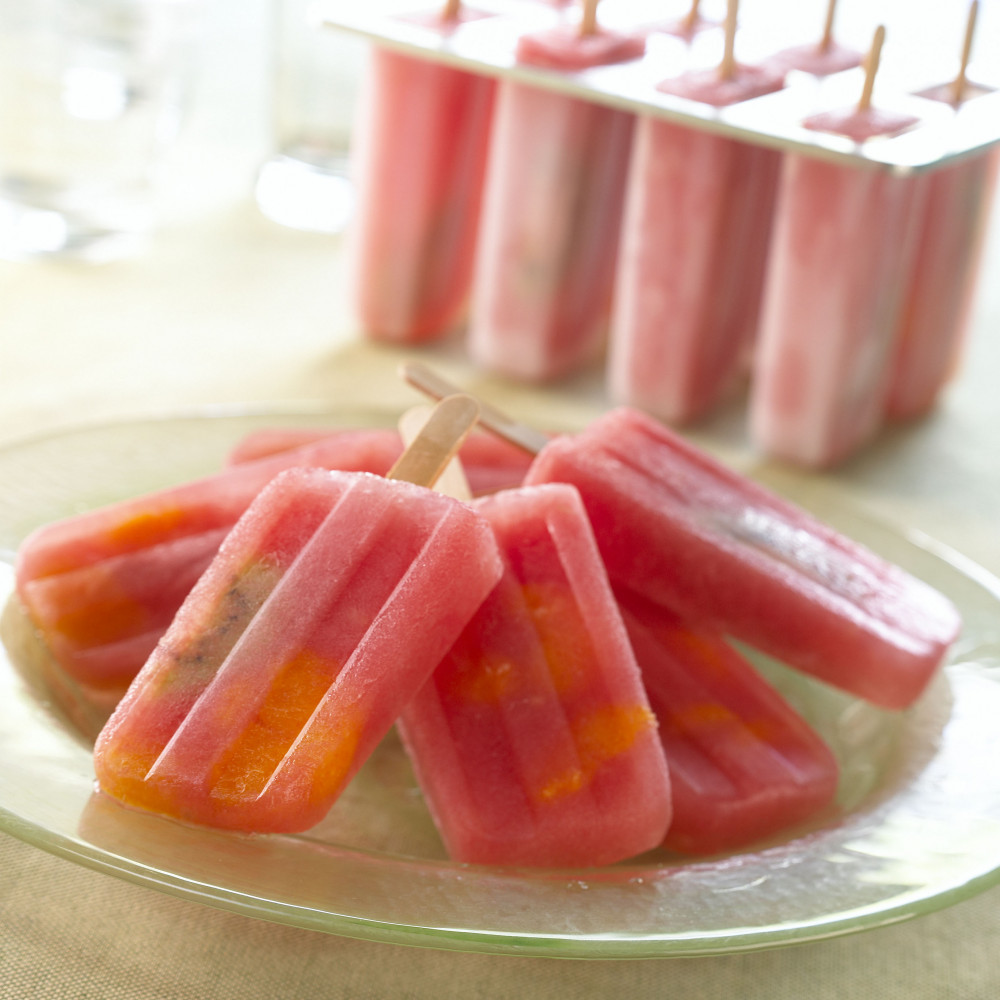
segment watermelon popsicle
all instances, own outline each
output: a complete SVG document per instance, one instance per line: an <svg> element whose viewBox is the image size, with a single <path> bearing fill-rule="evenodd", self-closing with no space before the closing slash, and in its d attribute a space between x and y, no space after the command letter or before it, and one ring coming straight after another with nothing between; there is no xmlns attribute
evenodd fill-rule
<svg viewBox="0 0 1000 1000"><path fill-rule="evenodd" d="M526 485L566 481L579 489L612 584L636 591L695 625L734 637L806 673L887 709L907 707L923 692L961 627L959 615L949 600L933 588L817 520L808 513L716 461L649 416L625 407L603 414L580 433L548 439L483 405L480 418L494 430L538 453L525 479ZM423 391L436 396L447 384L419 366L407 366L405 377Z"/></svg>
<svg viewBox="0 0 1000 1000"><path fill-rule="evenodd" d="M664 609L629 593L617 592L624 621L659 728L670 771L674 815L663 847L683 853L711 854L740 848L814 819L831 807L838 787L838 763L827 745L745 658L715 632L690 627Z"/></svg>
<svg viewBox="0 0 1000 1000"><path fill-rule="evenodd" d="M893 420L909 420L929 413L957 368L971 316L990 213L1000 169L1000 151L994 149L917 178L916 183L923 191L923 212L918 232L916 255L904 295L893 354L886 403L886 416Z"/></svg>
<svg viewBox="0 0 1000 1000"><path fill-rule="evenodd" d="M470 863L573 867L611 864L660 845L671 816L669 777L653 716L577 490L563 483L503 492L474 504L494 530L504 564L504 575L422 690L403 712L399 729L434 818L452 859Z"/></svg>
<svg viewBox="0 0 1000 1000"><path fill-rule="evenodd" d="M804 155L788 154L784 162L751 389L750 422L752 439L763 451L798 464L825 468L844 460L871 439L882 424L902 295L913 257L922 193L912 176L899 176L873 166L847 166ZM856 108L824 113L806 121L807 127L848 136L857 142L905 130L917 119L871 107L871 88L882 42L879 32L870 52L864 93Z"/></svg>
<svg viewBox="0 0 1000 1000"><path fill-rule="evenodd" d="M248 832L296 832L317 823L447 650L500 577L501 567L490 526L467 505L407 480L433 481L446 464L456 439L475 419L475 404L455 396L441 404L425 430L386 477L294 467L272 481L237 523L98 738L94 759L100 790L127 805L203 825Z"/></svg>
<svg viewBox="0 0 1000 1000"><path fill-rule="evenodd" d="M611 300L615 261L634 116L629 113L507 79L498 86L474 282L468 344L472 358L486 368L519 378L540 382L566 376L594 362L603 351ZM636 58L643 52L643 40L604 30L585 16L597 6L590 1L580 25L568 25L519 39L517 54L520 64L572 70Z"/></svg>
<svg viewBox="0 0 1000 1000"><path fill-rule="evenodd" d="M783 70L798 70L819 77L823 77L857 67L862 63L864 54L837 41L834 34L834 24L837 0L828 0L822 33L817 42L805 45L797 45L783 50L768 60L771 64Z"/></svg>
<svg viewBox="0 0 1000 1000"><path fill-rule="evenodd" d="M357 187L357 215L351 231L355 307L364 333L373 339L398 343L425 342L443 337L464 321L468 300L495 85L492 78L374 46L358 121L358 139L352 154L352 170ZM457 28L465 16L452 5L422 22L422 27L446 34Z"/></svg>
<svg viewBox="0 0 1000 1000"><path fill-rule="evenodd" d="M675 423L689 422L709 412L742 376L755 336L781 158L780 152L644 115L637 122L626 200L609 341L607 378L610 397ZM732 45L736 22L736 3L730 2L725 58L716 70L691 72L659 84L659 89L717 107L748 101L782 88L783 73L735 62Z"/></svg>
<svg viewBox="0 0 1000 1000"><path fill-rule="evenodd" d="M364 432L348 431L334 438L321 440L192 481L106 506L42 526L26 538L18 550L16 569L16 598L58 665L86 691L112 702L119 698L150 653L192 586L214 556L221 541L256 495L282 470L298 465L385 474L399 455L400 445L376 439Z"/></svg>
<svg viewBox="0 0 1000 1000"><path fill-rule="evenodd" d="M908 279L897 334L886 408L888 419L903 420L919 417L930 411L957 367L971 315L1000 162L1000 150L995 147L969 156L955 164L925 173L916 182L925 191L913 270ZM970 5L958 75L950 83L922 92L920 96L950 104L956 111L985 92L966 78L979 7L975 0Z"/></svg>

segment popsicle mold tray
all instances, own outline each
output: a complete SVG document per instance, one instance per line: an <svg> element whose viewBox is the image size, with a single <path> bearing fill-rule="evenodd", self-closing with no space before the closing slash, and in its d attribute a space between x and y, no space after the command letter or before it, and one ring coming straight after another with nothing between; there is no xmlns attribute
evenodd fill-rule
<svg viewBox="0 0 1000 1000"><path fill-rule="evenodd" d="M690 9L690 0L602 0L597 19L602 29L646 36L643 57L575 72L519 66L514 52L519 36L579 20L580 5L532 0L470 0L454 29L443 33L426 20L440 7L432 0L372 0L363 4L329 0L317 7L324 24L361 35L382 46L487 75L509 78L642 114L649 114L756 144L906 173L937 167L1000 142L1000 9L982 4L963 101L952 103L949 87L958 74L968 11L966 3L911 4L903 0L859 3L843 0L837 9L833 35L836 45L864 57L878 23L886 27L886 39L874 88L873 105L883 111L916 119L904 130L860 143L805 126L811 116L858 103L865 75L859 65L823 76L791 68L781 90L722 108L662 92L657 85L685 73L718 66L723 56L725 3L702 3L700 29L686 37L671 30ZM752 65L771 64L790 48L818 46L826 4L803 4L788 0L747 0L741 5L734 47L737 61Z"/></svg>

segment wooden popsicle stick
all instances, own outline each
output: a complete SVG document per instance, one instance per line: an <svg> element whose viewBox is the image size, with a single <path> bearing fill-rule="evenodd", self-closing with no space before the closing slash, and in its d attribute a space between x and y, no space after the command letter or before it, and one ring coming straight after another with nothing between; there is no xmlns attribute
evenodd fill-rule
<svg viewBox="0 0 1000 1000"><path fill-rule="evenodd" d="M956 105L961 104L964 99L967 86L967 74L977 22L979 9L979 0L972 0L970 5L962 51L959 71L951 86L951 93L952 103Z"/></svg>
<svg viewBox="0 0 1000 1000"><path fill-rule="evenodd" d="M725 24L724 47L723 57L719 67L719 77L724 80L732 79L735 75L737 67L735 56L735 40L738 18L738 0L727 0L727 11Z"/></svg>
<svg viewBox="0 0 1000 1000"><path fill-rule="evenodd" d="M479 418L479 406L475 399L465 394L459 393L443 398L434 408L424 427L389 471L386 478L405 481L432 488Z"/></svg>
<svg viewBox="0 0 1000 1000"><path fill-rule="evenodd" d="M449 461L433 486L436 491L464 501L472 499L472 492L460 460L456 456ZM421 433L434 411L434 407L427 403L409 408L399 419L398 428L405 446L409 447Z"/></svg>
<svg viewBox="0 0 1000 1000"><path fill-rule="evenodd" d="M597 14L597 10L598 0L582 0L582 13L580 25L580 32L581 36L594 34L598 31Z"/></svg>
<svg viewBox="0 0 1000 1000"><path fill-rule="evenodd" d="M445 0L441 13L442 20L446 22L453 22L458 20L461 12L461 0Z"/></svg>
<svg viewBox="0 0 1000 1000"><path fill-rule="evenodd" d="M550 440L547 435L525 424L518 422L486 402L479 401L479 423L498 436L531 454L537 454ZM407 363L400 366L399 373L404 380L432 399L442 399L460 390L426 366L418 363Z"/></svg>
<svg viewBox="0 0 1000 1000"><path fill-rule="evenodd" d="M818 50L824 53L829 51L833 42L833 29L837 0L828 0L823 31L818 46Z"/></svg>
<svg viewBox="0 0 1000 1000"><path fill-rule="evenodd" d="M681 20L680 24L685 31L693 33L699 22L700 4L700 0L691 0L689 10Z"/></svg>
<svg viewBox="0 0 1000 1000"><path fill-rule="evenodd" d="M871 109L874 84L880 61L881 53L885 36L885 29L884 25L879 25L876 29L871 47L865 61L865 79L861 97L857 107L858 112L865 112Z"/></svg>

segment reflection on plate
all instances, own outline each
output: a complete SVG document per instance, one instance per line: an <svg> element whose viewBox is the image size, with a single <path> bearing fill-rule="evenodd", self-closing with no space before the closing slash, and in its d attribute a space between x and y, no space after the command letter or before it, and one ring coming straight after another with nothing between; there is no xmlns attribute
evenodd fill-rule
<svg viewBox="0 0 1000 1000"><path fill-rule="evenodd" d="M96 721L70 690L57 688L32 651L12 640L18 622L7 614L8 649L0 658L0 829L84 865L171 893L260 918L365 939L448 949L529 955L604 958L698 955L743 951L822 938L885 924L951 904L1000 880L1000 756L996 752L996 719L1000 717L1000 582L959 556L877 524L812 489L796 501L947 593L962 611L966 627L946 669L921 702L904 715L881 712L771 663L759 663L832 744L844 771L838 813L779 841L733 856L690 860L655 853L605 869L537 871L474 867L448 862L397 740L390 734L322 824L301 836L240 836L196 828L123 809L95 793L87 731ZM390 414L295 412L213 413L80 428L0 450L0 603L11 595L13 553L28 530L45 521L214 470L232 444L249 430L278 423L353 425L389 422Z"/></svg>

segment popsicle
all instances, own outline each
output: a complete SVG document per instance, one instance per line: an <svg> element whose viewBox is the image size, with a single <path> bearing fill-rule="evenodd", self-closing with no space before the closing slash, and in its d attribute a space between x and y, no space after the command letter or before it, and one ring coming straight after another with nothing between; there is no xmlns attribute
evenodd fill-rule
<svg viewBox="0 0 1000 1000"><path fill-rule="evenodd" d="M944 595L770 491L723 465L648 415L624 406L601 415L579 434L548 438L481 403L483 425L537 454L525 480L526 485L565 481L579 489L612 585L632 590L679 615L689 624L731 636L825 682L889 709L905 708L923 693L961 628L959 613ZM432 397L451 390L447 382L420 365L405 366L406 380Z"/></svg>
<svg viewBox="0 0 1000 1000"><path fill-rule="evenodd" d="M471 358L488 369L527 380L546 381L569 375L595 361L603 351L609 314L619 230L634 117L629 113L511 80L503 80L498 89L474 280L468 346ZM519 38L517 57L522 64L576 69L639 56L644 48L641 39L604 30L584 17L579 24Z"/></svg>
<svg viewBox="0 0 1000 1000"><path fill-rule="evenodd" d="M897 333L886 406L887 417L898 421L920 417L932 409L959 364L981 270L980 266L1000 164L1000 151L993 149L916 179L923 191L924 207L917 238L916 259L906 289Z"/></svg>
<svg viewBox="0 0 1000 1000"><path fill-rule="evenodd" d="M607 29L600 24L597 17L598 0L581 0L579 24L564 21L546 30L524 34L517 40L516 57L519 62L530 65L567 71L579 71L597 66L639 59L645 51L645 41L636 35Z"/></svg>
<svg viewBox="0 0 1000 1000"><path fill-rule="evenodd" d="M918 229L916 258L907 285L898 329L886 409L889 419L915 419L931 410L959 363L981 269L981 261L1000 165L1000 150L995 147L916 178L923 191L923 215ZM932 88L921 96L945 102L957 109L984 92L966 79L979 5L975 1L970 5L958 75L949 85Z"/></svg>
<svg viewBox="0 0 1000 1000"><path fill-rule="evenodd" d="M352 431L225 470L197 480L105 506L40 527L21 543L16 562L16 591L19 602L57 663L88 692L101 693L101 701L117 700L143 664L196 580L212 559L225 535L260 490L281 471L295 464L385 474L400 454L399 444Z"/></svg>
<svg viewBox="0 0 1000 1000"><path fill-rule="evenodd" d="M920 193L912 178L865 165L846 165L791 153L785 157L769 263L750 400L750 433L755 444L770 454L811 467L827 467L844 460L867 442L881 426L904 284L914 252ZM805 122L808 127L836 132L858 141L903 130L916 119L871 106L871 87L882 41L878 34L869 61L864 92L857 108L825 113Z"/></svg>
<svg viewBox="0 0 1000 1000"><path fill-rule="evenodd" d="M473 431L463 443L459 455L473 494L477 496L520 485L531 459L522 449L490 433ZM274 428L261 429L247 434L228 455L228 464L235 464L269 456L289 449L344 433L352 434L357 432L318 428ZM364 432L389 453L402 453L403 444L397 431L387 428L374 428Z"/></svg>
<svg viewBox="0 0 1000 1000"><path fill-rule="evenodd" d="M425 342L445 336L463 322L467 310L495 84L492 78L427 59L418 58L376 46L372 50L367 81L358 118L357 143L352 155L358 203L351 239L356 312L364 333L372 339L401 343ZM459 17L446 8L438 17L426 19L423 27L446 34L455 28Z"/></svg>
<svg viewBox="0 0 1000 1000"><path fill-rule="evenodd" d="M690 422L708 413L743 376L756 331L782 153L649 116L638 117L629 176L609 342L607 381L610 398L640 408L672 423ZM718 107L749 100L782 88L783 73L736 63L731 45L736 32L736 3L730 2L725 55L719 67L708 74L700 71L662 82L658 88Z"/></svg>
<svg viewBox="0 0 1000 1000"><path fill-rule="evenodd" d="M825 15L823 30L818 41L812 44L792 46L775 54L770 61L774 65L786 71L797 70L819 77L823 77L860 66L864 57L864 53L838 42L834 34L834 28L837 0L828 0Z"/></svg>
<svg viewBox="0 0 1000 1000"><path fill-rule="evenodd" d="M578 493L569 485L555 484L502 492L474 504L494 530L504 564L504 576L401 717L399 729L431 811L451 857L466 863L574 867L610 864L660 845L671 815L669 777L654 718Z"/></svg>
<svg viewBox="0 0 1000 1000"><path fill-rule="evenodd" d="M501 567L490 525L469 506L407 480L433 482L454 450L456 433L467 431L477 412L467 399L452 397L386 477L296 467L281 474L262 491L230 533L97 740L93 761L101 790L122 803L189 822L243 832L298 832L316 824L450 647L500 577Z"/></svg>
<svg viewBox="0 0 1000 1000"><path fill-rule="evenodd" d="M923 692L961 626L957 611L943 595L770 492L716 462L649 417L626 407L602 415L580 434L556 438L539 453L524 482L570 482L579 488L612 583L633 588L691 623L733 636L789 665L889 709L905 708Z"/></svg>
<svg viewBox="0 0 1000 1000"><path fill-rule="evenodd" d="M631 593L618 592L621 611L651 705L659 724L659 734L668 761L673 799L673 818L662 846L682 853L711 854L740 848L788 830L831 809L838 785L839 766L828 746L752 665L717 633L689 626L666 610Z"/></svg>

